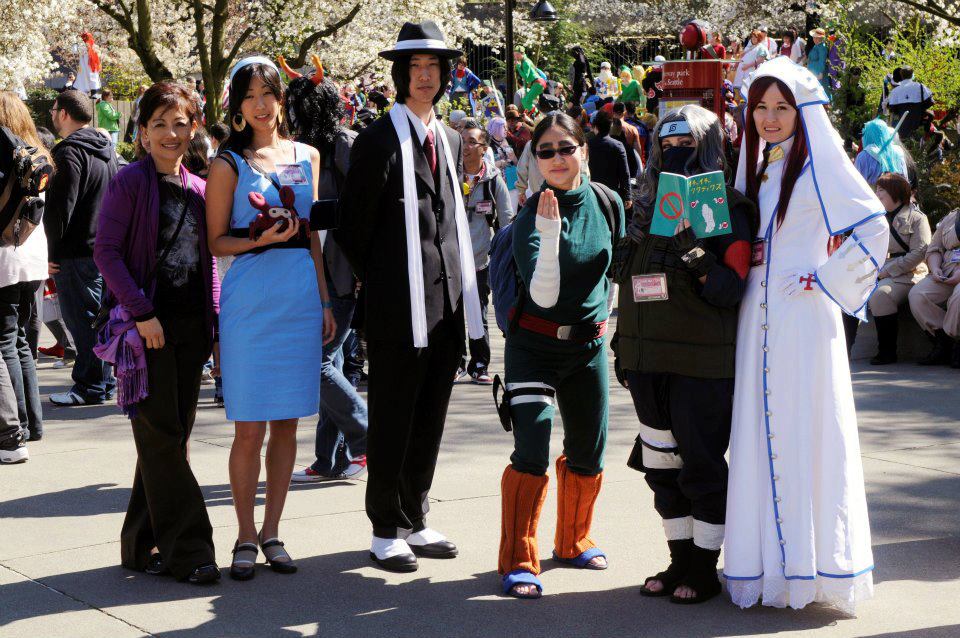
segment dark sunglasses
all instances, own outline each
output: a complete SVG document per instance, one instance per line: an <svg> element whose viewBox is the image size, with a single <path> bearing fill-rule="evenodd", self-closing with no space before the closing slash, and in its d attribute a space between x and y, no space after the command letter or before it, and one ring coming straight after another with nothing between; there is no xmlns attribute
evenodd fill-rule
<svg viewBox="0 0 960 638"><path fill-rule="evenodd" d="M558 154L567 157L571 156L581 147L569 145L571 146L562 146L556 149L537 149L534 153L537 158L543 160L549 160L555 157Z"/></svg>

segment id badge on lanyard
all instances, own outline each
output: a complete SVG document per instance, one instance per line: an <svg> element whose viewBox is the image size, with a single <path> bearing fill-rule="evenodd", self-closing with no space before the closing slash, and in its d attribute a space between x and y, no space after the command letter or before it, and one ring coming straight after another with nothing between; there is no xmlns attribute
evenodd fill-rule
<svg viewBox="0 0 960 638"><path fill-rule="evenodd" d="M281 186L298 186L308 184L309 182L306 172L301 164L276 164L275 168L278 179Z"/></svg>
<svg viewBox="0 0 960 638"><path fill-rule="evenodd" d="M665 273L657 273L651 274L636 275L632 276L632 289L634 301L638 303L642 302L659 301L669 299L669 295Z"/></svg>

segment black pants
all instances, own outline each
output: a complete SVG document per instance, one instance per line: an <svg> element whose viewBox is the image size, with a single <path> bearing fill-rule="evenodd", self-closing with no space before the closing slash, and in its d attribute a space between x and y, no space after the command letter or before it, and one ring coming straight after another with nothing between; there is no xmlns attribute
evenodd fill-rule
<svg viewBox="0 0 960 638"><path fill-rule="evenodd" d="M472 374L484 371L489 367L491 356L487 314L490 296L489 277L489 269L485 268L476 272L476 278L481 307L481 312L484 329L484 336L479 339L469 339L469 361L465 356L462 367Z"/></svg>
<svg viewBox="0 0 960 638"><path fill-rule="evenodd" d="M642 430L632 459L641 458L641 464L630 463L633 468L644 470L647 483L653 491L655 508L662 518L669 519L691 516L696 520L715 525L723 524L725 520L728 469L724 456L729 443L734 385L733 379L706 379L670 374L655 374L624 371L640 422L653 430ZM670 456L680 457L672 464Z"/></svg>
<svg viewBox="0 0 960 638"><path fill-rule="evenodd" d="M161 350L147 349L149 396L136 405L136 413L131 419L138 457L132 492L121 534L121 559L124 567L143 571L148 561L151 548L157 547L171 573L178 578L184 578L199 565L215 562L212 532L202 492L187 460L186 447L194 422L203 366L209 356L203 318L191 318L161 320L164 329L165 345Z"/></svg>
<svg viewBox="0 0 960 638"><path fill-rule="evenodd" d="M428 493L432 483L454 377L463 352L464 341L457 323L463 324L462 314L458 313L439 324L428 336L429 346L420 350L410 346L369 340L367 348L369 368L368 389L369 424L367 449L368 475L365 507L373 526L374 535L383 538L396 538L400 530L422 530L425 526L425 517L428 511Z"/></svg>
<svg viewBox="0 0 960 638"><path fill-rule="evenodd" d="M42 282L34 281L14 284L0 288L0 353L7 368L17 402L18 418L22 429L28 430L31 439L39 439L43 433L42 409L34 355L27 340L27 331L35 311L34 306L36 291Z"/></svg>

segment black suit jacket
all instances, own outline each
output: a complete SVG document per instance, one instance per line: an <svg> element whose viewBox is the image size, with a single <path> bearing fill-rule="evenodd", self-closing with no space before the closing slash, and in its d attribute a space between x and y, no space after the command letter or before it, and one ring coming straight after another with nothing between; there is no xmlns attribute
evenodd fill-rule
<svg viewBox="0 0 960 638"><path fill-rule="evenodd" d="M616 192L624 203L632 200L629 178L629 167L626 152L622 143L606 135L607 136L596 136L588 142L590 180L604 184Z"/></svg>
<svg viewBox="0 0 960 638"><path fill-rule="evenodd" d="M385 115L358 134L351 153L350 165L340 199L342 209L341 226L333 234L364 286L366 339L413 345L407 260L402 164L399 140L390 117ZM434 179L414 128L411 124L419 214L420 240L423 267L426 314L428 333L446 316L462 317L461 300L461 273L455 214L454 188L462 188L462 149L460 135L446 126L442 126L455 164L456 181L451 180L445 168L443 149L437 144L438 178ZM462 319L458 323L461 334L464 330Z"/></svg>

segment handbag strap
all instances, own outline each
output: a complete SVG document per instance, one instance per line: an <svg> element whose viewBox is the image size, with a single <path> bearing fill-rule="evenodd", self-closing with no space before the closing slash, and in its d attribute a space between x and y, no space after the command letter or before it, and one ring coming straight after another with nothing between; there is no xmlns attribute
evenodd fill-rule
<svg viewBox="0 0 960 638"><path fill-rule="evenodd" d="M188 188L185 190L183 202L179 219L176 228L164 247L152 270L147 277L144 283L144 289L149 288L161 266L167 258L183 227L189 206L191 190Z"/></svg>

